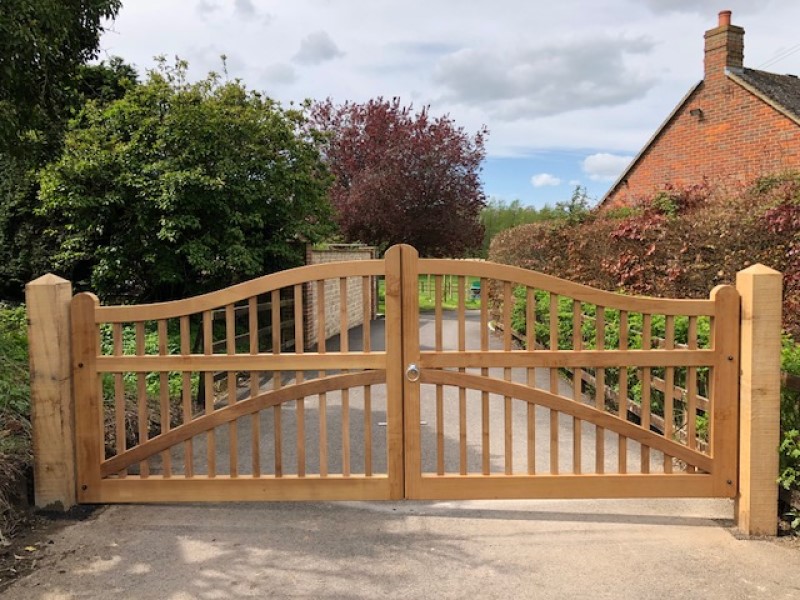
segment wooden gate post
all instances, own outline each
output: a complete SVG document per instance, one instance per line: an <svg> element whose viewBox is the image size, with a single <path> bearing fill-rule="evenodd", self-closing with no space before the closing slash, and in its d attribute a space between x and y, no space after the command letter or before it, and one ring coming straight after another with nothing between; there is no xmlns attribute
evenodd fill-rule
<svg viewBox="0 0 800 600"><path fill-rule="evenodd" d="M35 504L40 508L66 510L76 504L75 457L73 429L74 413L72 394L70 307L72 287L70 282L52 274L46 274L27 284L25 289L28 323L32 429L33 443Z"/></svg>
<svg viewBox="0 0 800 600"><path fill-rule="evenodd" d="M780 360L782 293L782 278L780 273L763 265L757 264L739 272L736 279L736 287L741 296L740 446L739 453L739 490L735 508L737 527L747 535L776 535L778 515L778 455L780 416Z"/></svg>

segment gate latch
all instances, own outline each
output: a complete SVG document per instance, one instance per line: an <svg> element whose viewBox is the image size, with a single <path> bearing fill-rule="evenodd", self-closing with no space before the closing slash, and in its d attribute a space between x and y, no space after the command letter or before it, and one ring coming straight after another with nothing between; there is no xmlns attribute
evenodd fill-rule
<svg viewBox="0 0 800 600"><path fill-rule="evenodd" d="M417 365L412 363L407 367L406 374L407 379L411 382L415 382L419 380L420 376L420 371Z"/></svg>

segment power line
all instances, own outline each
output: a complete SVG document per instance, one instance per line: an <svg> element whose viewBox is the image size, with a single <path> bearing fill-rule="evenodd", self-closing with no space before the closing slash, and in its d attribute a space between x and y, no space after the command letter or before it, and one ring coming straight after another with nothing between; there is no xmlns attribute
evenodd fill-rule
<svg viewBox="0 0 800 600"><path fill-rule="evenodd" d="M794 54L800 50L800 44L796 44L796 45L789 48L781 51L757 67L759 69L773 65Z"/></svg>

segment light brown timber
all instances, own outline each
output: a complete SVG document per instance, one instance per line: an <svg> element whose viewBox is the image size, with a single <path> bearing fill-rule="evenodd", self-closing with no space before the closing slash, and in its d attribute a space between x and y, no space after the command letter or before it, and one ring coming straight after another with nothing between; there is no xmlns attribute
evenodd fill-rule
<svg viewBox="0 0 800 600"><path fill-rule="evenodd" d="M775 450L779 442L780 390L780 363L782 291L782 274L758 264L738 272L735 286L741 297L741 343L740 438L738 479L739 486L735 509L738 528L747 535L775 535L777 531L777 493L778 454Z"/></svg>
<svg viewBox="0 0 800 600"><path fill-rule="evenodd" d="M100 464L103 459L104 434L100 424L102 413L102 399L99 392L96 365L96 358L99 352L97 331L94 314L99 302L96 296L90 293L81 293L72 298L71 306L73 391L75 400L75 418L77 497L78 502L87 502L93 493L99 490L100 478Z"/></svg>
<svg viewBox="0 0 800 600"><path fill-rule="evenodd" d="M400 499L405 496L404 447L404 362L402 304L402 262L403 247L398 245L388 249L384 256L385 264L385 326L386 344L385 371L387 402L387 468L389 484L389 498ZM413 288L416 292L416 280Z"/></svg>
<svg viewBox="0 0 800 600"><path fill-rule="evenodd" d="M76 503L75 445L73 390L73 367L70 361L72 329L70 323L70 305L72 298L71 282L52 274L46 274L27 284L25 290L28 325L31 407L31 421L33 437L34 483L35 505L40 508L67 510Z"/></svg>

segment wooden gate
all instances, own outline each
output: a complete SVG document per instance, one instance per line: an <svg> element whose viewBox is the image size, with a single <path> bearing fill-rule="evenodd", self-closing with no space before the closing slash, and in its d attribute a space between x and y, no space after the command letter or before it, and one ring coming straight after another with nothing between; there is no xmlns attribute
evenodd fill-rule
<svg viewBox="0 0 800 600"><path fill-rule="evenodd" d="M403 246L403 358L415 383L405 383L405 497L423 499L706 496L733 497L737 490L739 332L739 295L733 286L717 286L709 300L671 300L617 295L511 266L471 261L419 259L413 248ZM433 314L419 314L417 282L432 280ZM448 318L443 307L443 288L455 281L456 303ZM467 312L468 291L479 289L479 310ZM488 334L492 320L499 326L500 337ZM468 347L467 338L480 340L477 347ZM478 335L467 336L469 328L479 329Z"/></svg>
<svg viewBox="0 0 800 600"><path fill-rule="evenodd" d="M303 266L190 299L140 306L101 306L93 294L79 294L72 300L72 324L78 500L82 502L128 502L323 499L387 499L403 497L401 344L399 294L399 249L388 251L385 259ZM378 278L385 280L387 317L383 348L372 350L370 321L373 289ZM326 297L335 296L339 304L336 347L326 344ZM360 297L363 314L358 352L350 350L352 298ZM303 324L306 319L315 319L316 342L306 351ZM281 325L288 305L294 325L288 333ZM316 315L306 314L310 296L315 295ZM373 392L383 388L379 402L373 402Z"/></svg>
<svg viewBox="0 0 800 600"><path fill-rule="evenodd" d="M79 294L72 300L72 325L78 496L81 502L332 499L734 496L737 491L739 296L735 288L720 285L707 300L665 300L613 294L514 267L470 261L419 259L414 248L403 245L390 248L383 259L299 267L195 298L161 304L101 307L93 294ZM312 293L319 308L332 293L339 299L338 338L325 344L325 309L312 316L305 309ZM385 332L375 340L367 311L379 279L385 292ZM364 326L351 329L347 304L358 295L364 307ZM419 311L420 280L434 307L429 313ZM314 318L318 340L303 340L303 322ZM293 334L280 327L288 309L294 322ZM455 302L448 308L445 290L452 287ZM489 335L491 323L498 325L499 335Z"/></svg>

